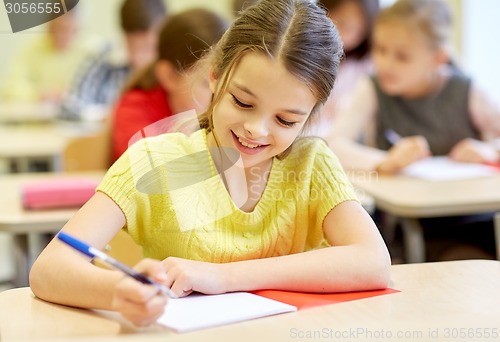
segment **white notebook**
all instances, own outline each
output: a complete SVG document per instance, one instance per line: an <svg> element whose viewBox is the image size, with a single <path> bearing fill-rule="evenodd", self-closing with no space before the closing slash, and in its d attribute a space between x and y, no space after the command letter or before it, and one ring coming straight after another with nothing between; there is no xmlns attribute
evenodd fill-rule
<svg viewBox="0 0 500 342"><path fill-rule="evenodd" d="M499 171L492 167L480 164L455 162L446 157L433 157L417 161L402 170L402 174L413 177L434 181L459 180L495 175Z"/></svg>
<svg viewBox="0 0 500 342"><path fill-rule="evenodd" d="M196 330L223 325L282 313L296 311L297 307L260 296L245 292L236 292L217 295L213 295L193 294L189 296L177 299L170 299L166 305L164 314L159 318L157 322L170 328L178 332L184 332Z"/></svg>

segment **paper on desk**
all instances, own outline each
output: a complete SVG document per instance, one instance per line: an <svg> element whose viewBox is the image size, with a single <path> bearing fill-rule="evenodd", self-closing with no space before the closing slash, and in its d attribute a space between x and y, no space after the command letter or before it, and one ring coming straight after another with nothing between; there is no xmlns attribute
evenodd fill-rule
<svg viewBox="0 0 500 342"><path fill-rule="evenodd" d="M272 299L295 306L300 310L319 306L340 303L383 295L401 292L398 290L390 288L385 288L387 289L364 291L343 292L337 293L313 293L297 292L274 290L262 290L252 291L257 295Z"/></svg>
<svg viewBox="0 0 500 342"><path fill-rule="evenodd" d="M433 157L418 161L405 168L400 174L404 175L433 181L454 180L458 180L476 178L493 175L499 172L493 167L481 164L463 163L453 161L447 157Z"/></svg>
<svg viewBox="0 0 500 342"><path fill-rule="evenodd" d="M243 292L235 292L217 295L213 295L193 294L189 296L177 299L169 299L163 315L159 318L157 322L170 328L178 332L184 332L196 330L228 324L297 310L295 306L290 305L249 293Z"/></svg>

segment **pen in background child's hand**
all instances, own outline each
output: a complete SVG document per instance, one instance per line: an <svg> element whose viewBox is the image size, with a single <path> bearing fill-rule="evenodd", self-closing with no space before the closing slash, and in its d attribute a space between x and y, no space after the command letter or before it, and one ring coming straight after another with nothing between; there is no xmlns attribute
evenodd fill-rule
<svg viewBox="0 0 500 342"><path fill-rule="evenodd" d="M401 136L393 130L391 129L386 129L384 132L384 136L388 142L392 145L396 145L401 139Z"/></svg>

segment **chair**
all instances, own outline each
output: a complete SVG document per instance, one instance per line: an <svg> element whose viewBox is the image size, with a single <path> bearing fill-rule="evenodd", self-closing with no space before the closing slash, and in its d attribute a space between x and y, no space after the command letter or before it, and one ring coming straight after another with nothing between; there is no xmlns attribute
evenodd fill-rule
<svg viewBox="0 0 500 342"><path fill-rule="evenodd" d="M62 156L62 167L65 172L92 171L93 170L107 170L111 164L111 151L110 134L108 128L103 128L102 130L92 135L79 137L75 138L68 142Z"/></svg>
<svg viewBox="0 0 500 342"><path fill-rule="evenodd" d="M105 248L105 252L110 256L120 261L129 266L133 266L139 262L143 257L142 252L142 248L134 242L132 238L126 233L121 229L113 238L108 244Z"/></svg>

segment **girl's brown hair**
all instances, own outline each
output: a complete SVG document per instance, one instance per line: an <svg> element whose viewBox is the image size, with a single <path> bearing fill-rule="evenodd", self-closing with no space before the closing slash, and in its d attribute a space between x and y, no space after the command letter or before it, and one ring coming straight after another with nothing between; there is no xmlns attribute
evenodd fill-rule
<svg viewBox="0 0 500 342"><path fill-rule="evenodd" d="M308 0L261 0L255 4L245 9L235 20L219 42L208 56L206 62L210 64L216 79L220 80L216 91L207 111L200 118L200 126L209 130L213 129L212 118L213 110L225 91L232 69L245 53L250 51L262 53L274 59L281 61L288 71L307 85L318 99L312 114L327 100L334 85L340 60L343 53L341 41L337 31L323 9Z"/></svg>

